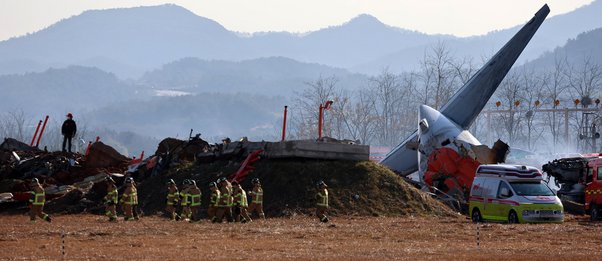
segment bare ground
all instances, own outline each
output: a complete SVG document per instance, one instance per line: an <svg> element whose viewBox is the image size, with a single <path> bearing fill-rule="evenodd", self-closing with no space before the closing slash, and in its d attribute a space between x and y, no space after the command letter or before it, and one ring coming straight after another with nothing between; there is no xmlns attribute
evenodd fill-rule
<svg viewBox="0 0 602 261"><path fill-rule="evenodd" d="M225 259L267 260L298 259L356 260L411 259L455 260L459 259L486 260L512 259L545 260L600 260L602 240L602 223L592 223L572 217L563 224L480 224L481 245L477 248L476 233L477 226L464 218L384 217L334 217L330 224L322 224L310 217L277 218L245 224L212 224L206 221L194 224L168 221L158 216L145 217L137 222L125 222L109 223L103 216L87 215L69 215L55 216L52 224L39 221L33 225L25 215L2 215L0 219L0 260L54 260L61 259L61 233L65 234L66 260L192 260Z"/></svg>

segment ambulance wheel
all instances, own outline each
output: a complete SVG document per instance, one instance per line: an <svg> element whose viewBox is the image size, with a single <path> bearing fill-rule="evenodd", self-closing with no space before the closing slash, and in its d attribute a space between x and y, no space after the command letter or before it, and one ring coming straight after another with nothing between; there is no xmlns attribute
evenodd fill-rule
<svg viewBox="0 0 602 261"><path fill-rule="evenodd" d="M508 215L508 223L513 224L518 224L519 222L518 216L516 212L513 210L511 210Z"/></svg>
<svg viewBox="0 0 602 261"><path fill-rule="evenodd" d="M474 208L472 212L472 216L471 218L474 223L482 222L482 217L480 212L478 208Z"/></svg>
<svg viewBox="0 0 602 261"><path fill-rule="evenodd" d="M593 221L598 221L600 217L600 215L599 211L600 211L598 206L594 204L591 205L590 216L590 220Z"/></svg>

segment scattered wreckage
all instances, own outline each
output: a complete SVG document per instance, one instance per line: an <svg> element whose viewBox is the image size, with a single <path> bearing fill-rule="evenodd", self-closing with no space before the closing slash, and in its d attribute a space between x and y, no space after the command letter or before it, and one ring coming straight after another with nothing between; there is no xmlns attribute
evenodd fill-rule
<svg viewBox="0 0 602 261"><path fill-rule="evenodd" d="M0 203L15 203L28 202L30 195L29 181L36 177L44 186L47 199L51 200L64 197L71 194L81 194L83 200L83 195L101 191L95 185L101 183L107 175L122 176L131 160L120 154L111 147L100 142L96 142L90 147L88 155L82 155L77 153L47 152L13 139L7 138L0 146L0 191L1 195Z"/></svg>

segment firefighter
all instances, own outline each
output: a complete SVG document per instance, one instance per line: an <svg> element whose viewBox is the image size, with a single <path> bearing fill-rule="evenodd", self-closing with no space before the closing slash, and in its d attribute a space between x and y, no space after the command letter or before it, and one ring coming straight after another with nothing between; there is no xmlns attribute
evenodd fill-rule
<svg viewBox="0 0 602 261"><path fill-rule="evenodd" d="M66 148L68 142L68 152L71 153L72 141L72 139L75 135L77 131L77 127L75 121L74 122L72 113L68 113L66 116L67 118L62 125L61 130L61 132L64 137L63 143L62 146L62 151L65 152L67 151Z"/></svg>
<svg viewBox="0 0 602 261"><path fill-rule="evenodd" d="M177 215L175 207L179 201L180 194L176 185L175 180L171 179L167 182L168 190L166 206L166 211L169 215L171 220L174 221L179 219L178 215Z"/></svg>
<svg viewBox="0 0 602 261"><path fill-rule="evenodd" d="M37 178L33 178L31 184L32 189L31 193L31 197L29 201L31 205L30 213L30 221L35 223L36 216L48 222L51 222L51 217L42 211L45 203L45 192L43 188L39 182Z"/></svg>
<svg viewBox="0 0 602 261"><path fill-rule="evenodd" d="M325 223L329 221L329 220L325 213L328 207L328 191L327 186L324 181L319 181L317 184L317 189L316 200L317 198L316 215L320 221Z"/></svg>
<svg viewBox="0 0 602 261"><path fill-rule="evenodd" d="M210 202L208 208L208 216L209 220L214 221L217 219L216 214L218 207L219 207L220 193L216 182L211 182L209 188L210 186L211 193Z"/></svg>
<svg viewBox="0 0 602 261"><path fill-rule="evenodd" d="M247 195L238 182L232 182L233 188L234 200L235 218L236 222L246 223L252 221L247 212L248 204Z"/></svg>
<svg viewBox="0 0 602 261"><path fill-rule="evenodd" d="M136 195L136 199L135 203L132 207L132 210L133 216L135 220L139 220L139 214L138 201L137 194ZM132 186L137 193L137 187L135 180L132 177Z"/></svg>
<svg viewBox="0 0 602 261"><path fill-rule="evenodd" d="M188 192L189 196L189 201L191 212L191 218L190 222L194 222L200 220L198 216L199 215L199 211L201 204L201 198L202 194L200 189L196 186L196 181L192 180L191 179Z"/></svg>
<svg viewBox="0 0 602 261"><path fill-rule="evenodd" d="M107 193L104 199L105 201L105 215L109 217L109 221L117 221L116 207L118 203L118 191L114 181L109 175L105 179L107 187Z"/></svg>
<svg viewBox="0 0 602 261"><path fill-rule="evenodd" d="M249 195L251 196L252 200L250 205L248 211L251 216L255 211L259 217L263 219L265 219L265 215L263 209L263 190L259 179L255 177L252 181L253 186L253 190L249 191Z"/></svg>
<svg viewBox="0 0 602 261"><path fill-rule="evenodd" d="M228 206L226 209L226 218L228 222L234 222L233 215L234 196L233 191L233 187L230 181L227 180L227 178L223 177L221 182L225 183L225 187L227 188L228 194L229 195L227 198L228 202Z"/></svg>
<svg viewBox="0 0 602 261"><path fill-rule="evenodd" d="M225 215L228 222L233 222L232 213L232 209L231 211L233 199L232 195L231 185L224 176L218 180L220 191L220 198L218 208L216 215L216 219L213 221L216 222L221 223Z"/></svg>
<svg viewBox="0 0 602 261"><path fill-rule="evenodd" d="M134 187L134 182L133 178L129 177L125 180L125 183L126 187L122 195L121 202L125 215L124 220L129 221L136 220L133 215L133 208L138 204L137 190L135 186Z"/></svg>
<svg viewBox="0 0 602 261"><path fill-rule="evenodd" d="M189 179L185 179L183 182L182 187L182 191L180 192L181 206L182 206L181 217L184 221L190 221L191 215L190 203L189 192L188 194L190 181Z"/></svg>

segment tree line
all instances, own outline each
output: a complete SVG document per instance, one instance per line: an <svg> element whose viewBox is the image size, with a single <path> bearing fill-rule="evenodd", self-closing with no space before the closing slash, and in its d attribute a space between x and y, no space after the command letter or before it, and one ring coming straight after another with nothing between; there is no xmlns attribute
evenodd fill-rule
<svg viewBox="0 0 602 261"><path fill-rule="evenodd" d="M410 72L394 73L385 68L380 74L372 77L358 90L350 91L341 86L335 76L321 76L316 80L306 83L306 88L296 93L293 101L287 134L292 139L316 139L318 130L317 126L319 105L329 100L334 101L332 108L324 112L323 135L338 139L349 139L376 146L393 147L417 129L419 105L425 104L439 110L457 90L462 87L485 61L476 62L472 59L455 57L443 42L433 46L426 52L421 60L419 69ZM599 123L597 109L587 116L583 112L572 110L597 108L602 88L602 66L587 56L580 62L570 63L566 57L556 57L554 64L543 67L535 67L528 64L512 68L470 130L484 144L492 145L499 138L514 147L545 152L596 150L591 147L592 139L583 136L586 128ZM564 109L571 109L569 113Z"/></svg>

